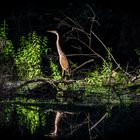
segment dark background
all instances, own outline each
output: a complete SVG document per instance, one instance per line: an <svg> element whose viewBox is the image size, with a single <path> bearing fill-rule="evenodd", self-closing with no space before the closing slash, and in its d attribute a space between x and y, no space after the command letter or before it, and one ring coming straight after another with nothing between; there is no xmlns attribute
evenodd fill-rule
<svg viewBox="0 0 140 140"><path fill-rule="evenodd" d="M2 23L4 19L7 21L9 28L9 38L11 38L15 44L15 48L19 46L19 38L23 35L25 35L30 32L35 31L42 35L46 35L46 30L51 29L56 29L62 34L65 32L64 29L58 26L59 22L60 21L56 20L62 17L61 11L67 15L72 18L78 17L81 11L82 13L88 3L93 9L96 15L96 18L101 25L96 29L96 33L102 40L106 45L108 47L112 48L112 52L118 63L125 67L128 65L133 68L139 65L138 57L133 49L139 48L140 40L140 14L140 10L138 2L130 0L131 1L121 0L55 0L14 0L10 1L6 0L0 4L0 22ZM70 54L69 49L64 50ZM105 53L103 51L101 54Z"/></svg>
<svg viewBox="0 0 140 140"><path fill-rule="evenodd" d="M19 38L23 35L27 35L29 32L36 31L41 35L47 35L46 30L51 29L57 29L61 34L65 33L65 29L58 26L60 21L56 20L62 17L61 11L72 18L78 17L83 11L87 9L86 4L91 5L96 15L96 17L100 25L95 31L96 33L102 40L107 46L112 48L112 52L117 62L121 64L121 66L125 67L128 65L133 69L139 65L138 57L133 49L140 48L140 12L139 3L133 0L89 0L43 0L5 0L1 1L0 8L0 24L5 19L8 24L9 30L9 37L14 43L14 47L19 48ZM126 132L125 137L131 135L132 137L138 135L139 125L139 119L138 110L131 109L134 110L129 114L127 110L127 112L123 112L121 116L116 119L116 111L114 117L111 121L117 121L113 124L112 122L108 125L110 129L107 133L110 135L111 130L116 123L118 127L114 126L114 128L116 137L119 136L118 133L122 134L124 131ZM74 58L75 62L76 63L81 61L81 63L85 61L80 58ZM71 53L71 49L67 49L69 48L65 46L67 54ZM53 39L55 37L48 34L49 39ZM99 52L104 56L104 49ZM98 49L98 42L96 46ZM112 134L112 135L114 139L114 134ZM64 43L65 45L69 43ZM124 127L121 126L124 125Z"/></svg>

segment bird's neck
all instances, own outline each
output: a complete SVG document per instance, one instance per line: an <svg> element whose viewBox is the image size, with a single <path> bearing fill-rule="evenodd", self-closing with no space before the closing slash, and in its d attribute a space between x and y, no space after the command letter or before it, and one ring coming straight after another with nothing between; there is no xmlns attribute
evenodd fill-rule
<svg viewBox="0 0 140 140"><path fill-rule="evenodd" d="M63 52L60 46L59 37L57 34L57 39L56 44L58 53L60 56Z"/></svg>

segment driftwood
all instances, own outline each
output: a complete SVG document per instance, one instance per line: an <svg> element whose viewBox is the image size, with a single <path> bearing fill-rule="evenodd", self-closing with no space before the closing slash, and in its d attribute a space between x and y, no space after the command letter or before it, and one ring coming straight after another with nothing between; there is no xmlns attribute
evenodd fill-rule
<svg viewBox="0 0 140 140"><path fill-rule="evenodd" d="M51 84L55 86L56 85L60 83L70 84L76 81L76 80L49 80L49 79L45 79L45 78L35 78L36 79L29 80L24 82L21 82L21 84L18 85L19 85L13 88L9 89L12 90L13 89L14 90L14 89L19 89L31 83L37 83L37 82L40 82L40 83L48 83ZM20 82L19 83L20 83Z"/></svg>
<svg viewBox="0 0 140 140"><path fill-rule="evenodd" d="M125 88L122 84L111 83L103 85L104 88L107 88L109 93L101 94L98 92L97 94L94 90L93 94L92 91L88 94L90 95L86 95L86 88L79 87L78 89L68 88L64 88L58 85L62 83L65 86L69 87L69 84L74 84L79 81L77 80L51 80L47 78L36 78L31 80L19 82L19 83L14 85L10 84L6 86L8 87L5 86L6 92L8 94L3 94L6 96L2 97L2 100L13 99L17 97L24 97L28 99L37 99L42 100L55 99L56 102L63 102L67 103L78 102L83 103L81 102L88 103L100 103L104 102L108 103L112 101L113 102L118 102L123 105L125 98L126 100L130 99L132 101L139 101L140 99L139 93L138 95L136 91L140 87L139 84L135 84L135 82L133 85L129 86L125 84ZM82 83L85 85L90 86L94 88L96 86L92 83L85 83L87 82L83 80ZM28 88L29 84L34 84L38 86L36 86L33 88L32 89ZM22 89L23 91L24 92L20 93ZM26 90L25 88L26 86Z"/></svg>
<svg viewBox="0 0 140 140"><path fill-rule="evenodd" d="M51 80L43 78L36 78L31 80L25 81L21 81L14 83L16 84L12 83L8 83L5 87L7 94L4 95L8 97L6 97L4 98L10 97L10 98L18 96L26 96L32 98L42 98L43 100L43 97L51 98L56 96L57 92L58 86L57 86L59 83L70 84L76 81L74 80ZM27 86L27 88L29 84L34 84L32 83L37 83L37 86L34 88L30 90L30 89L27 90L28 94L26 95L25 93L24 95L19 93L18 90L22 89L22 88ZM46 94L47 92L47 96Z"/></svg>

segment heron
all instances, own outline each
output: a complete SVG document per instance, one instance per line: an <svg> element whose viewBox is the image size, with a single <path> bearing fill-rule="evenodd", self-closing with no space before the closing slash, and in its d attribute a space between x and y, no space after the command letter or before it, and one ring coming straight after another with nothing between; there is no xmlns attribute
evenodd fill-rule
<svg viewBox="0 0 140 140"><path fill-rule="evenodd" d="M60 41L59 37L60 39L59 34L56 30L49 30L46 32L49 32L55 34L57 38L56 39L56 44L57 50L59 57L59 62L62 69L62 76L63 78L66 74L67 73L69 75L71 75L71 71L68 59L64 52L63 53L62 49L60 45L60 43L59 39ZM57 135L58 133L58 129L60 121L63 116L63 113L58 111L57 111L55 119L55 127L54 132L51 133L51 135Z"/></svg>
<svg viewBox="0 0 140 140"><path fill-rule="evenodd" d="M59 62L62 69L62 76L63 78L66 74L67 73L69 75L71 75L71 71L68 59L64 52L63 53L62 49L60 45L60 43L59 39L60 41L59 37L60 39L59 34L56 30L49 30L46 32L49 32L55 34L57 38L56 40L56 44L57 50L59 57Z"/></svg>

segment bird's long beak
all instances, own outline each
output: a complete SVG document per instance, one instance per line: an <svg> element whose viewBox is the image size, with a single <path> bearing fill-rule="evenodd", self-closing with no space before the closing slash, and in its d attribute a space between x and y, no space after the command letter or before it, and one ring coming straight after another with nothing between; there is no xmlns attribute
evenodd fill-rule
<svg viewBox="0 0 140 140"><path fill-rule="evenodd" d="M58 34L56 30L48 30L46 31L57 35Z"/></svg>
<svg viewBox="0 0 140 140"><path fill-rule="evenodd" d="M47 30L47 32L52 32L49 30Z"/></svg>

